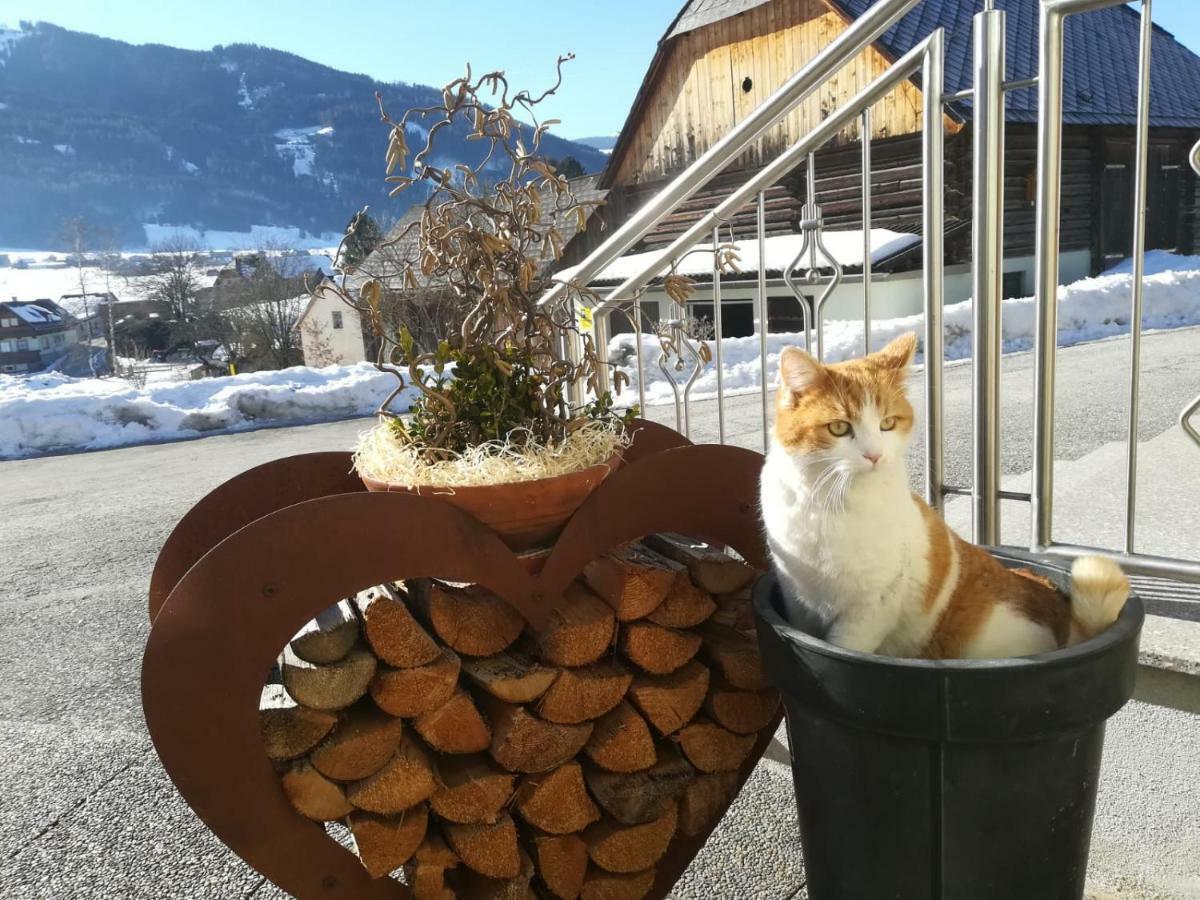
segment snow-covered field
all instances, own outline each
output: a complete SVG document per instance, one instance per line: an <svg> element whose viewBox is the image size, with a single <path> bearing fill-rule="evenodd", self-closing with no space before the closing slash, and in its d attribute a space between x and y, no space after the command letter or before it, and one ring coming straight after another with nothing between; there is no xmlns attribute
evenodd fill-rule
<svg viewBox="0 0 1200 900"><path fill-rule="evenodd" d="M366 362L354 365L319 368L301 367L176 383L148 383L140 389L121 379L74 379L54 373L22 377L0 375L0 458L14 458L63 449L99 449L153 441L185 439L218 430L246 430L278 424L371 414L395 386L395 377L379 372Z"/></svg>
<svg viewBox="0 0 1200 900"><path fill-rule="evenodd" d="M338 245L343 235L331 232L315 235L296 227L253 225L249 232L203 230L184 225L144 223L143 228L146 238L146 244L150 247L182 237L208 250L251 250L263 247L285 247L303 250L330 250Z"/></svg>
<svg viewBox="0 0 1200 900"><path fill-rule="evenodd" d="M0 375L0 458L13 458L66 449L98 449L152 441L181 439L221 430L247 430L265 426L371 414L395 385L393 377L376 371L369 363L354 365L290 369L184 382L149 380L143 389L118 379L74 379L57 374L17 377ZM1059 346L1065 346L1127 333L1132 275L1118 271L1059 288ZM1145 282L1143 325L1148 330L1200 325L1200 257L1185 259L1164 254L1149 254ZM723 343L725 389L729 393L745 393L759 390L759 338L727 338ZM1003 338L1006 353L1031 348L1035 315L1032 298L1004 301ZM970 356L971 304L969 300L945 308L946 358L959 359ZM834 321L826 323L825 352L829 362L849 358L862 352L862 322ZM657 365L658 343L652 336L643 336L649 404L670 402L673 394ZM872 323L873 347L909 331L923 332L923 316L917 315ZM637 401L632 335L619 335L609 348L635 382L620 398L625 404ZM778 334L768 337L768 381L774 381L778 354L786 344L804 344L803 334ZM699 376L692 398L715 397L716 371L711 365ZM393 407L401 410L407 398L401 398ZM674 373L682 382L688 372Z"/></svg>
<svg viewBox="0 0 1200 900"><path fill-rule="evenodd" d="M1132 279L1126 263L1107 273L1058 288L1058 346L1067 346L1128 333ZM1200 324L1200 257L1178 257L1158 250L1148 254L1144 290L1143 327L1151 330ZM760 389L760 343L758 335L722 340L723 384L725 395L756 392ZM1006 353L1030 349L1033 345L1035 310L1033 298L1004 300L1002 315L1003 348ZM945 358L951 361L971 356L972 300L944 307ZM864 324L860 321L826 321L824 333L824 359L832 363L862 354ZM642 335L647 404L673 402L673 391L657 364L661 349L655 335ZM621 361L632 382L619 399L623 405L638 402L634 334L622 334L610 340L610 359ZM924 315L916 315L872 322L872 347L878 348L895 337L911 331L923 334ZM768 334L767 375L769 385L776 380L778 358L784 346L805 344L804 334ZM698 378L689 396L693 399L716 397L716 367L710 365ZM673 373L680 384L687 380L691 367Z"/></svg>

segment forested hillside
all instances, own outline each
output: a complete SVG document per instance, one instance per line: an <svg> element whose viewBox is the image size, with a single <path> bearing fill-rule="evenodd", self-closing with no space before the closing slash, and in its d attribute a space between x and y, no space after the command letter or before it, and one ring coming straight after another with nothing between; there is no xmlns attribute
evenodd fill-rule
<svg viewBox="0 0 1200 900"><path fill-rule="evenodd" d="M126 248L146 245L145 223L242 232L256 225L297 227L311 233L340 232L353 212L367 202L386 218L400 216L404 207L386 199L382 172L387 131L379 119L374 94L378 90L393 113L434 100L434 88L415 84L386 84L323 66L288 53L251 45L219 46L201 53L155 45L136 46L43 24L0 33L0 246L55 248L65 220L78 216L113 233ZM600 170L606 157L593 148L548 136L542 150L551 158L575 157L587 172ZM456 162L477 160L483 146L462 140L455 146Z"/></svg>

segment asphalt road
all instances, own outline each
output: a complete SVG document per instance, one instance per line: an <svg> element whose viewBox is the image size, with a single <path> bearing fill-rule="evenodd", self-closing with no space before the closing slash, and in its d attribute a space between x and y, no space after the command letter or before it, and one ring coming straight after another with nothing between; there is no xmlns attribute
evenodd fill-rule
<svg viewBox="0 0 1200 900"><path fill-rule="evenodd" d="M146 591L155 556L173 525L202 495L243 469L283 455L348 447L365 422L360 420L204 438L200 440L0 463L0 824L0 893L7 898L222 898L278 895L208 833L177 796L158 764L142 723L138 690L141 651L147 634ZM680 897L738 896L776 898L792 896L799 884L801 868L787 772L767 762L676 893ZM1115 340L1060 352L1058 457L1071 460L1125 434L1127 343ZM1142 434L1147 439L1172 426L1183 404L1200 390L1200 332L1194 329L1146 336L1143 364ZM1032 358L1026 353L1005 359L1004 468L1009 473L1028 470ZM946 371L947 479L962 484L968 475L970 368L954 365ZM757 446L757 397L730 400L731 441ZM715 404L698 404L696 437L715 432ZM657 408L653 417L668 420L671 410Z"/></svg>

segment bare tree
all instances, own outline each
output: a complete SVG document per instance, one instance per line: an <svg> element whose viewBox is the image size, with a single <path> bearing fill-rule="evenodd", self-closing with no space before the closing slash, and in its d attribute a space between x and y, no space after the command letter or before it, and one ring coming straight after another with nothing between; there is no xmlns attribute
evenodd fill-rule
<svg viewBox="0 0 1200 900"><path fill-rule="evenodd" d="M144 298L168 304L173 318L181 322L194 312L203 262L199 245L183 234L179 234L153 247L153 270L142 280L140 291Z"/></svg>
<svg viewBox="0 0 1200 900"><path fill-rule="evenodd" d="M227 311L226 315L241 338L245 355L276 369L285 368L302 362L301 339L297 325L308 299L305 283L288 265L296 259L293 249L273 246L260 249L256 268L250 282L246 304Z"/></svg>
<svg viewBox="0 0 1200 900"><path fill-rule="evenodd" d="M311 366L325 366L343 364L345 360L343 356L335 351L328 330L311 318L301 326L304 363Z"/></svg>
<svg viewBox="0 0 1200 900"><path fill-rule="evenodd" d="M91 310L89 301L88 278L85 263L85 254L89 247L93 229L82 217L75 217L66 221L62 227L62 238L70 249L72 261L75 267L83 307L85 331L83 341L90 372L93 378L98 376L91 342L92 334Z"/></svg>

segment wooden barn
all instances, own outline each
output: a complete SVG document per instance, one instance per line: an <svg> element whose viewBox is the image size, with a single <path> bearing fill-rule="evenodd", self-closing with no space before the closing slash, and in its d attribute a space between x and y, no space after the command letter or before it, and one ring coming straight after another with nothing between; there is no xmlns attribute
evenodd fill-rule
<svg viewBox="0 0 1200 900"><path fill-rule="evenodd" d="M870 6L874 0L689 0L665 31L598 186L609 191L605 217L610 227L623 221L765 99ZM1132 156L1139 18L1124 5L1075 17L1066 28L1061 276L1064 282L1104 271L1130 253ZM633 253L663 246L765 163L808 132L935 27L946 28L946 95L971 87L972 17L981 5L975 0L926 0L808 98L746 154L652 232ZM1157 27L1152 41L1151 136L1147 248L1187 253L1196 250L1198 184L1184 157L1200 134L1200 58ZM918 83L905 83L872 109L872 226L895 234L919 236L921 227L921 91ZM1005 296L1032 294L1037 89L1031 87L1008 92L1005 167ZM969 242L971 215L971 104L964 100L945 106L947 302L969 297ZM828 231L861 229L861 137L857 123L816 155L816 193ZM872 251L876 315L883 317L920 311L920 241L884 241ZM1038 0L998 0L1007 13L1009 81L1036 76ZM807 188L803 165L766 197L767 232L772 237L795 236ZM790 329L799 312L769 251L767 259L771 328ZM733 305L725 321L729 334L750 333L754 273L746 272L741 289L731 282L722 294ZM861 278L852 252L845 281L829 307L831 316L860 314ZM735 239L755 236L755 210L749 207L730 226Z"/></svg>

